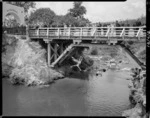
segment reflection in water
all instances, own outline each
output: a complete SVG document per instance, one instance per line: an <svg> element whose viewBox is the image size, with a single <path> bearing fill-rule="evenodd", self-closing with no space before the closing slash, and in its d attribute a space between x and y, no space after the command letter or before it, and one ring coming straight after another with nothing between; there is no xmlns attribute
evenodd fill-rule
<svg viewBox="0 0 150 118"><path fill-rule="evenodd" d="M70 115L97 116L95 115L102 116L120 116L123 110L127 109L128 108L130 104L128 98L129 94L129 90L127 86L128 82L129 81L125 79L123 75L127 75L128 74L124 72L120 77L120 73L112 70L110 70L104 73L103 72L103 76L97 76L93 75L85 76L83 80L83 78L67 78L56 81L55 83L46 88L33 87L15 86L10 85L9 81L3 80L3 105L4 115L31 115L29 116L36 115L44 116L51 115Z"/></svg>

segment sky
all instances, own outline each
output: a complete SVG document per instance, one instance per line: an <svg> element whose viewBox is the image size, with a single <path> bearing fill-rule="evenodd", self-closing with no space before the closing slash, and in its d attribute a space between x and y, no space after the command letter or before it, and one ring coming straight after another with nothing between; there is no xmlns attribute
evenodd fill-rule
<svg viewBox="0 0 150 118"><path fill-rule="evenodd" d="M83 16L86 18L88 18L91 22L95 23L96 22L106 22L120 20L133 19L141 17L142 15L146 15L146 0L128 0L125 2L83 2L82 5L86 8L87 12L86 15ZM71 7L72 9L73 7L73 2L36 2L36 8L49 8L54 11L57 15L65 15Z"/></svg>

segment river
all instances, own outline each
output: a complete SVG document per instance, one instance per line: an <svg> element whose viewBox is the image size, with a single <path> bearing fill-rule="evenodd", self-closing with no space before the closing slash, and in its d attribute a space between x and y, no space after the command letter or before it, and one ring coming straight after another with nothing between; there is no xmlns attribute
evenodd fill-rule
<svg viewBox="0 0 150 118"><path fill-rule="evenodd" d="M40 87L27 87L20 85L21 86L12 85L7 79L3 79L3 115L10 116L37 116L94 116L121 116L123 111L130 108L129 95L129 90L128 86L129 80L125 79L130 77L130 72L126 71L122 71L108 70L100 76L96 76L95 74L91 74L88 76L80 78L81 77L67 77L63 79L58 80L54 83L47 87L42 88ZM133 61L132 59L131 62L125 66L132 67Z"/></svg>
<svg viewBox="0 0 150 118"><path fill-rule="evenodd" d="M103 74L102 78L101 76L90 75L88 79L72 78L67 78L59 80L54 83L48 87L44 88L36 87L14 86L9 83L10 82L5 79L3 79L3 115L22 115L20 116L29 115L29 116L36 115L40 116L55 115L73 115L96 116L120 116L122 112L130 107L130 104L128 96L129 96L128 81L126 79L129 73L125 72L114 72L113 70L109 70Z"/></svg>

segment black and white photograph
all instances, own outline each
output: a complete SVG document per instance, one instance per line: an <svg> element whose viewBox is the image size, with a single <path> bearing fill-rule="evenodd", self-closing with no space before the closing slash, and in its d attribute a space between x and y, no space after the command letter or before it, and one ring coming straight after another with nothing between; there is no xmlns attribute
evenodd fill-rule
<svg viewBox="0 0 150 118"><path fill-rule="evenodd" d="M19 1L2 1L2 50L1 54L2 76L2 116L91 116L110 117L141 118L150 118L150 112L146 111L147 103L146 85L147 69L146 70L147 27L146 0L127 0L125 1L108 2L102 1Z"/></svg>

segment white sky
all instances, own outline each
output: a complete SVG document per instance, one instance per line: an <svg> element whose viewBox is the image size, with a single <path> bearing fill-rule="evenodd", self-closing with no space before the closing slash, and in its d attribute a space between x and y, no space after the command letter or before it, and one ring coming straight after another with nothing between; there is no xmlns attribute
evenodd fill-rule
<svg viewBox="0 0 150 118"><path fill-rule="evenodd" d="M119 20L132 19L140 17L142 15L146 15L146 0L128 0L125 2L83 2L82 5L86 7L87 12L85 16L84 14L85 18L87 18L92 22L103 22ZM54 11L57 15L65 15L71 7L72 9L73 7L73 2L36 2L36 8L49 8Z"/></svg>

